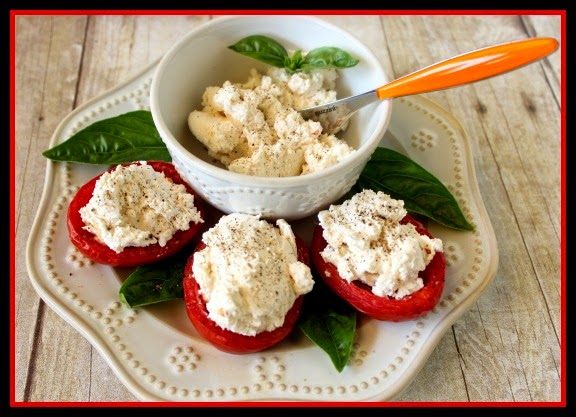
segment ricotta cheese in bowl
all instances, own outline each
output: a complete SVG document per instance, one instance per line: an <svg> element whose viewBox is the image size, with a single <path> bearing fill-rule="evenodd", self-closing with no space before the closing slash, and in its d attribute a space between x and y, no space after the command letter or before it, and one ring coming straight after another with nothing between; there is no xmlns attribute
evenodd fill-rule
<svg viewBox="0 0 576 417"><path fill-rule="evenodd" d="M290 221L313 215L341 197L352 187L385 133L391 116L392 104L388 99L366 107L355 113L347 128L335 138L322 133L318 124L302 120L295 110L335 98L349 96L388 83L382 64L370 49L353 35L335 25L313 16L229 16L217 17L180 39L161 59L154 74L150 91L150 106L155 125L171 156L173 163L181 175L204 201L226 214L237 212L260 216L268 220L284 219ZM240 40L256 34L277 40L288 51L304 51L308 53L318 48L333 46L347 52L359 61L355 66L334 71L295 71L306 75L289 76L283 69L268 65L229 49Z"/></svg>
<svg viewBox="0 0 576 417"><path fill-rule="evenodd" d="M303 119L297 110L337 100L335 86L338 75L336 68L318 69L290 74L282 68L271 67L265 75L252 68L246 83L234 83L227 81L220 87L208 87L203 95L203 110L193 110L188 117L189 127L197 139L205 145L210 156L219 161L231 171L243 174L267 177L282 177L302 175L321 170L340 162L355 150L337 136L324 133L319 122Z"/></svg>

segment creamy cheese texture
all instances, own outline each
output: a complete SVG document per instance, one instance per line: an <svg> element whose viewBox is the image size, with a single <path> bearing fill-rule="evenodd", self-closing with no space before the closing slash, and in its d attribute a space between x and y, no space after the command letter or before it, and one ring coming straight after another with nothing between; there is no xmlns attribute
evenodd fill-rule
<svg viewBox="0 0 576 417"><path fill-rule="evenodd" d="M231 171L254 176L275 177L298 176L322 170L341 161L355 150L345 142L334 135L323 134L320 123L305 119L294 109L302 109L336 100L335 84L338 75L335 69L319 69L291 74L280 68L271 68L265 75L252 68L246 83L233 83L226 81L221 87L209 86L203 94L203 110L194 110L189 114L188 123L191 132L208 150L209 155L219 161Z"/></svg>
<svg viewBox="0 0 576 417"><path fill-rule="evenodd" d="M128 246L142 247L157 243L164 247L178 230L189 230L190 222L198 223L203 221L200 213L194 205L194 196L188 192L183 184L175 184L162 173L156 171L144 161L139 164L133 164L126 166L118 165L114 170L104 173L96 182L93 194L87 205L79 210L86 229L96 235L97 239L118 253Z"/></svg>
<svg viewBox="0 0 576 417"><path fill-rule="evenodd" d="M216 225L203 234L202 241L208 246L194 254L193 272L211 319L223 328L244 335L253 336L263 331L271 331L283 324L286 314L298 297L311 291L314 283L310 269L307 265L298 261L295 237L289 224L281 219L276 221L276 227L258 216L238 213L233 213L222 217Z"/></svg>
<svg viewBox="0 0 576 417"><path fill-rule="evenodd" d="M324 260L336 266L341 277L347 281L359 280L371 286L373 294L400 299L422 288L424 283L418 276L419 272L424 270L436 253L443 251L442 240L420 235L412 224L403 225L398 222L407 214L402 200L396 200L384 193L365 189L340 205L331 205L328 210L319 212L318 217L320 224L323 228L323 236L328 244L321 254Z"/></svg>

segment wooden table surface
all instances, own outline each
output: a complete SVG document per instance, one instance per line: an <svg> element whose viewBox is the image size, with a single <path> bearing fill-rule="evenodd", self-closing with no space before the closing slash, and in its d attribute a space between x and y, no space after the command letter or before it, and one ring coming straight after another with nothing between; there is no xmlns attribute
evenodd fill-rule
<svg viewBox="0 0 576 417"><path fill-rule="evenodd" d="M457 88L424 94L452 114L462 125L471 142L480 191L497 237L500 263L495 278L470 309L446 332L414 381L394 400L402 402L562 402L563 359L562 344L563 331L561 242L563 234L561 177L562 151L562 54L560 49L547 58L504 75ZM192 29L219 16L193 15L55 15L26 15L21 12L15 15L15 229L15 293L14 402L114 402L137 401L91 344L39 297L31 284L25 260L26 246L43 191L47 162L43 155L58 124L75 108L127 80L161 57L175 41ZM535 15L511 14L492 15L321 15L323 19L345 28L364 40L382 62L390 78L398 77L443 59L481 47L531 37L553 37L561 41L563 27L562 12Z"/></svg>

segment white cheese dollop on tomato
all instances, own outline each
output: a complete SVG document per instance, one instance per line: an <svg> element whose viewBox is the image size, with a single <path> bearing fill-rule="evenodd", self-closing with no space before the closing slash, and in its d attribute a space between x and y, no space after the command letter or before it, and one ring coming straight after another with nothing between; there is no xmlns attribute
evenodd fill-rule
<svg viewBox="0 0 576 417"><path fill-rule="evenodd" d="M258 216L238 213L234 213L222 217L216 225L203 234L202 240L207 246L194 254L193 275L199 286L208 311L208 317L222 328L244 335L253 336L263 331L271 331L283 324L286 315L298 297L311 291L314 283L310 269L307 265L299 261L295 236L289 224L281 219L276 221L276 227Z"/></svg>
<svg viewBox="0 0 576 417"><path fill-rule="evenodd" d="M387 194L366 189L339 205L331 205L328 210L321 211L317 216L323 229L323 236L328 244L321 254L324 260L336 266L340 276L347 281L359 280L372 287L372 293L379 296L386 296L400 299L422 288L424 283L418 276L419 272L424 270L436 253L444 251L441 239L420 235L412 224L400 224L406 213L403 200L394 200Z"/></svg>
<svg viewBox="0 0 576 417"><path fill-rule="evenodd" d="M190 194L182 184L175 184L161 172L157 172L144 161L126 166L118 165L114 170L104 173L96 182L92 197L87 205L80 209L82 219L86 225L84 228L94 234L97 239L118 253L128 246L142 247L157 243L162 247L180 230L188 230L191 222L198 223L203 221L200 213L194 205L194 195Z"/></svg>

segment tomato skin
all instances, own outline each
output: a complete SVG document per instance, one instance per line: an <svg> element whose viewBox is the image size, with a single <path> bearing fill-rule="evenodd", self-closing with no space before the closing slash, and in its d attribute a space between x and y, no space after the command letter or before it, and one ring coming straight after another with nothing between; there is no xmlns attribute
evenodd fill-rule
<svg viewBox="0 0 576 417"><path fill-rule="evenodd" d="M224 352L235 354L245 354L258 352L276 345L291 333L299 317L304 299L304 294L298 297L291 308L287 313L283 325L271 331L264 331L252 336L239 334L221 327L208 317L208 311L205 303L199 292L200 288L194 277L192 269L195 253L207 246L201 241L196 247L193 254L189 258L185 267L183 280L184 298L188 317L199 334L215 347ZM300 238L296 236L298 260L310 266L309 250Z"/></svg>
<svg viewBox="0 0 576 417"><path fill-rule="evenodd" d="M396 299L389 297L381 297L371 293L371 287L357 280L350 283L341 278L335 265L325 261L320 254L328 244L322 236L323 228L318 224L313 231L311 247L313 263L319 275L330 288L338 295L359 311L377 320L397 322L411 320L422 316L427 312L433 309L440 299L444 287L446 263L444 253L437 252L425 270L418 275L423 279L424 287L417 291L401 299ZM400 223L413 223L420 234L432 237L423 224L407 215Z"/></svg>
<svg viewBox="0 0 576 417"><path fill-rule="evenodd" d="M103 243L99 242L94 234L84 229L85 224L82 219L79 210L87 205L93 194L96 182L102 174L100 174L89 181L80 188L70 203L67 213L67 224L70 240L83 255L95 262L116 267L133 267L152 263L166 258L175 254L192 241L203 226L203 223L192 223L187 231L179 231L162 247L158 243L144 247L126 247L119 254ZM197 196L192 189L180 176L171 163L160 161L148 161L147 164L157 171L163 173L176 184L183 184L186 188L187 192L194 195L194 204L204 219L204 211L198 200ZM107 172L113 171L116 167L110 168ZM133 164L122 164L126 166Z"/></svg>

